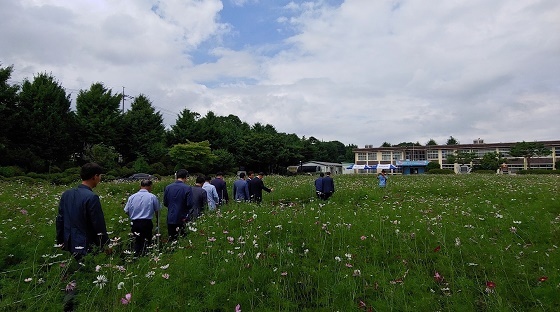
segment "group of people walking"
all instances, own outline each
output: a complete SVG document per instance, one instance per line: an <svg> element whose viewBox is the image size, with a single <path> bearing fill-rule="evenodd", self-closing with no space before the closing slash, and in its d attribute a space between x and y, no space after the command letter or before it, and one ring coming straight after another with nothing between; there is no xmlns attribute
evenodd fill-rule
<svg viewBox="0 0 560 312"><path fill-rule="evenodd" d="M331 172L326 172L326 176L322 171L319 175L319 177L315 180L315 184L316 194L319 199L326 200L330 198L335 191L334 181L331 176Z"/></svg>
<svg viewBox="0 0 560 312"><path fill-rule="evenodd" d="M92 191L100 183L104 168L94 163L89 163L82 166L80 174L82 183L76 187L66 191L62 194L56 219L56 240L58 245L80 259L96 247L102 247L109 242L104 216L99 196ZM174 241L180 236L184 236L186 224L195 220L201 215L206 208L211 211L215 210L229 201L227 186L222 173L218 173L214 179L201 176L197 177L193 186L187 185L188 171L180 168L176 173L176 180L164 188L163 205L168 208L167 223L169 240ZM129 217L131 221L131 231L134 237L134 252L137 257L143 255L152 242L153 220L155 215L159 230L159 214L161 207L159 199L152 193L153 181L149 180L141 180L139 191L130 195L124 207L124 211ZM236 202L248 201L258 203L262 202L263 190L270 193L274 190L265 186L263 180L264 173L260 172L255 178L254 173L241 173L233 186L233 195Z"/></svg>

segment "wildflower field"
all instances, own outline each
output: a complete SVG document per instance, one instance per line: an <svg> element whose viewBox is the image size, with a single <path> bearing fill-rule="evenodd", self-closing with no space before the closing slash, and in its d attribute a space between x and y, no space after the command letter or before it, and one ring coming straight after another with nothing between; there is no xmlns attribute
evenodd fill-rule
<svg viewBox="0 0 560 312"><path fill-rule="evenodd" d="M162 209L161 234L148 256L134 259L131 252L129 221L123 210L127 197L138 189L137 183L102 182L94 191L100 195L112 243L109 249L78 263L67 253L55 247L55 219L59 197L69 187L13 181L0 181L0 311L61 311L64 302L73 296L75 311L560 311L560 176L536 176L472 175L448 175L390 176L387 189L377 188L375 175L335 175L336 192L329 201L315 199L312 176L283 177L265 176L265 184L276 189L272 194L265 193L262 204L230 203L217 212L208 213L189 226L188 235L173 244L167 242L166 207ZM155 183L154 192L161 200L164 187L173 181L169 178ZM227 179L230 196L233 179Z"/></svg>

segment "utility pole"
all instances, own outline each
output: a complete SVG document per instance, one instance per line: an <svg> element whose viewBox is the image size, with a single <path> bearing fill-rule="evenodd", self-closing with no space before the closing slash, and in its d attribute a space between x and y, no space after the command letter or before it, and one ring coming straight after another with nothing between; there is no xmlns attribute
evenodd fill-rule
<svg viewBox="0 0 560 312"><path fill-rule="evenodd" d="M122 90L122 112L124 115L125 109L125 100L126 98L133 99L134 97L127 95L123 92L125 92L125 88L123 85Z"/></svg>

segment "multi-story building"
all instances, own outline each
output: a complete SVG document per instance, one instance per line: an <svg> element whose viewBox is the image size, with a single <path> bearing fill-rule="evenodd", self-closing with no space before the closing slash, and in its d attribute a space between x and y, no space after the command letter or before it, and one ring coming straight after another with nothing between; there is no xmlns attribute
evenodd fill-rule
<svg viewBox="0 0 560 312"><path fill-rule="evenodd" d="M511 148L517 142L507 143L484 143L482 139L477 139L471 144L445 145L411 146L375 147L371 145L367 145L363 148L357 148L353 150L355 154L355 164L371 166L379 164L393 164L398 167L397 172L408 173L420 173L424 171L426 165L430 162L438 162L441 169L452 169L456 170L457 165L452 163L447 163L447 155L461 153L459 152L474 153L478 158L482 158L486 153L498 152L505 158L510 171L513 172L523 169L527 169L527 160L521 157L512 157L509 153ZM560 158L560 141L538 141L535 143L541 143L552 152L550 155L542 157L532 157L530 161L531 169L559 169L554 165Z"/></svg>

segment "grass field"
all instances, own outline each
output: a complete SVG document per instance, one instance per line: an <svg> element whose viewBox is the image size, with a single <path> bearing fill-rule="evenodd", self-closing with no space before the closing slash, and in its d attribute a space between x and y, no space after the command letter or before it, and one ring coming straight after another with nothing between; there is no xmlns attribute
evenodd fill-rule
<svg viewBox="0 0 560 312"><path fill-rule="evenodd" d="M560 217L560 176L507 176L470 174L445 176L391 176L387 188L378 189L374 175L351 175L335 176L336 192L329 201L321 201L314 198L313 177L265 177L265 185L276 188L274 193L266 194L262 205L230 203L217 213L208 213L189 226L189 235L174 244L166 243L165 207L162 215L160 245L153 248L148 256L134 260L130 252L129 222L122 209L128 196L139 188L136 183L102 183L94 191L100 195L112 241L111 252L87 257L81 266L66 253L54 247L55 219L59 196L68 187L0 181L0 311L61 311L63 303L75 289L76 311L275 311L560 311ZM164 186L173 181L168 179L155 183L154 192L161 200ZM232 180L227 181L231 193Z"/></svg>

